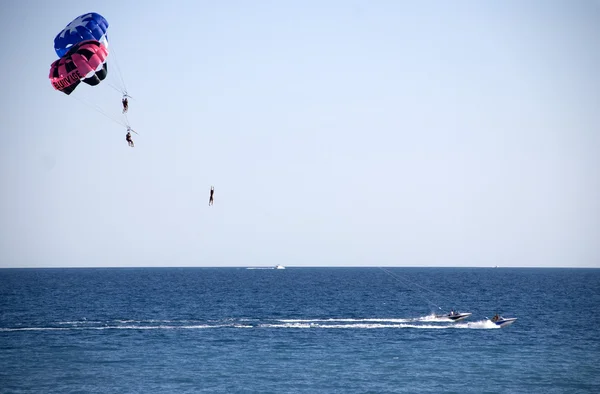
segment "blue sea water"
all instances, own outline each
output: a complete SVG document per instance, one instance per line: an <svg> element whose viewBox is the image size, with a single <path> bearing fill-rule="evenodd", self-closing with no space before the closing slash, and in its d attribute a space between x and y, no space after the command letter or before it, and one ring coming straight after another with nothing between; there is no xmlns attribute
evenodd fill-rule
<svg viewBox="0 0 600 394"><path fill-rule="evenodd" d="M0 269L0 393L468 393L600 393L600 269L425 268L290 268L286 270L227 268ZM473 313L468 319L455 323L433 316L453 308ZM519 319L511 326L499 328L484 318L497 313Z"/></svg>

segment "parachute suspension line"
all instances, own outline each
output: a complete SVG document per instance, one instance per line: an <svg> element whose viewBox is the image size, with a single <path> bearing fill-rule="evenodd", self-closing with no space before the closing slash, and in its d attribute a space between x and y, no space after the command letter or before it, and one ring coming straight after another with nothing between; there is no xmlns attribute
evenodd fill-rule
<svg viewBox="0 0 600 394"><path fill-rule="evenodd" d="M434 294L439 298L444 300L451 305L455 305L453 301L432 290L425 287L414 282L412 282L407 279L406 278L402 279L398 276L381 267L379 267L380 269L396 279L405 283L411 284L416 287L424 290ZM430 304L435 306L441 309L441 307L427 299L425 296L422 295L420 296L427 300Z"/></svg>
<svg viewBox="0 0 600 394"><path fill-rule="evenodd" d="M126 93L121 89L120 89L114 85L109 82L105 82L105 84L106 84L118 92L124 95Z"/></svg>
<svg viewBox="0 0 600 394"><path fill-rule="evenodd" d="M384 272L404 285L411 284L415 285L415 284L392 273L388 270L385 269L381 267L377 267L379 268ZM436 307L441 310L442 308L430 300L422 294L418 293L420 297L421 297L428 302L427 303Z"/></svg>
<svg viewBox="0 0 600 394"><path fill-rule="evenodd" d="M126 126L128 129L129 130L139 135L140 134L136 131L132 129L127 116L127 113L125 113L124 116L126 120Z"/></svg>
<svg viewBox="0 0 600 394"><path fill-rule="evenodd" d="M441 299L446 301L449 304L454 306L456 305L453 301L434 291L423 286L413 282L414 285L424 290L434 294Z"/></svg>
<svg viewBox="0 0 600 394"><path fill-rule="evenodd" d="M432 290L425 287L414 282L409 281L408 279L403 279L409 283L426 291L428 291L443 299L444 299L448 300L440 294Z"/></svg>
<svg viewBox="0 0 600 394"><path fill-rule="evenodd" d="M126 126L129 127L131 126L130 123L128 119L127 113L122 114L124 115ZM137 132L136 133L137 135Z"/></svg>
<svg viewBox="0 0 600 394"><path fill-rule="evenodd" d="M89 106L90 107L106 117L119 125L127 127L128 125L124 123L109 115L105 112L97 105L88 102L79 97L75 96L71 96L85 105Z"/></svg>
<svg viewBox="0 0 600 394"><path fill-rule="evenodd" d="M111 46L111 51L112 57L114 60L115 65L123 88L122 89L122 94L127 95L127 88L121 71L118 63L116 54L114 48L114 46ZM107 33L106 37L107 41L109 38Z"/></svg>

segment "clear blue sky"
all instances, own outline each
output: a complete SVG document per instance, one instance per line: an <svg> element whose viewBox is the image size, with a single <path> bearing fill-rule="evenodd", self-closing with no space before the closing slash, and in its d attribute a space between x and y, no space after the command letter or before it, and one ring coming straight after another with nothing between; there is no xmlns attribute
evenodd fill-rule
<svg viewBox="0 0 600 394"><path fill-rule="evenodd" d="M0 17L2 81L0 119L0 267L137 266L380 266L533 266L600 267L600 1L348 1L149 1L22 1L5 2ZM80 86L70 97L54 90L48 79L49 66L56 58L52 40L74 17L94 10L109 20L109 79L98 87ZM117 64L132 97L128 121L137 132L134 149L127 147L120 111L120 94L107 83L118 84ZM210 186L215 185L215 205L207 207ZM83 104L82 99L100 106L108 117Z"/></svg>

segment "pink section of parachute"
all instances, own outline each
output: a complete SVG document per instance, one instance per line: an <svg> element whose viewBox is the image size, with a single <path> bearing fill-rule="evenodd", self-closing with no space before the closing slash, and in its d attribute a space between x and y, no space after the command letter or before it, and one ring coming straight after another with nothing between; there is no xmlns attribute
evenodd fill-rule
<svg viewBox="0 0 600 394"><path fill-rule="evenodd" d="M93 40L89 40L81 43L74 47L63 57L52 63L49 75L52 85L57 90L62 90L76 83L93 73L105 62L108 55L108 51L106 47L103 43ZM80 52L87 52L91 52L91 56L85 56ZM56 68L59 76L54 78ZM67 69L72 69L69 73ZM74 64L75 68L72 70Z"/></svg>
<svg viewBox="0 0 600 394"><path fill-rule="evenodd" d="M84 56L78 53L74 53L72 56L73 61L82 75L87 75L95 71L98 67L102 65L106 59L108 55L108 51L104 45L100 43L99 47L91 44L87 44L80 46L80 49L90 49L95 53L88 59Z"/></svg>

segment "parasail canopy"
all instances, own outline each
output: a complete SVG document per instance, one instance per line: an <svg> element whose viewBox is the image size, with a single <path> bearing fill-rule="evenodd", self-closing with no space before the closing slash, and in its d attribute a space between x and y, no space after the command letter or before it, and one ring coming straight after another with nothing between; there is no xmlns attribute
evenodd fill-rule
<svg viewBox="0 0 600 394"><path fill-rule="evenodd" d="M105 45L99 41L91 40L78 43L74 46L60 59L53 62L50 68L49 77L54 88L68 95L72 93L81 81L92 86L97 85L106 78L107 72L107 67L106 60L108 56L108 51Z"/></svg>
<svg viewBox="0 0 600 394"><path fill-rule="evenodd" d="M93 12L81 15L69 23L54 39L54 46L58 57L62 57L74 46L82 41L93 40L103 42L107 45L106 35L109 24L104 17L97 13Z"/></svg>

